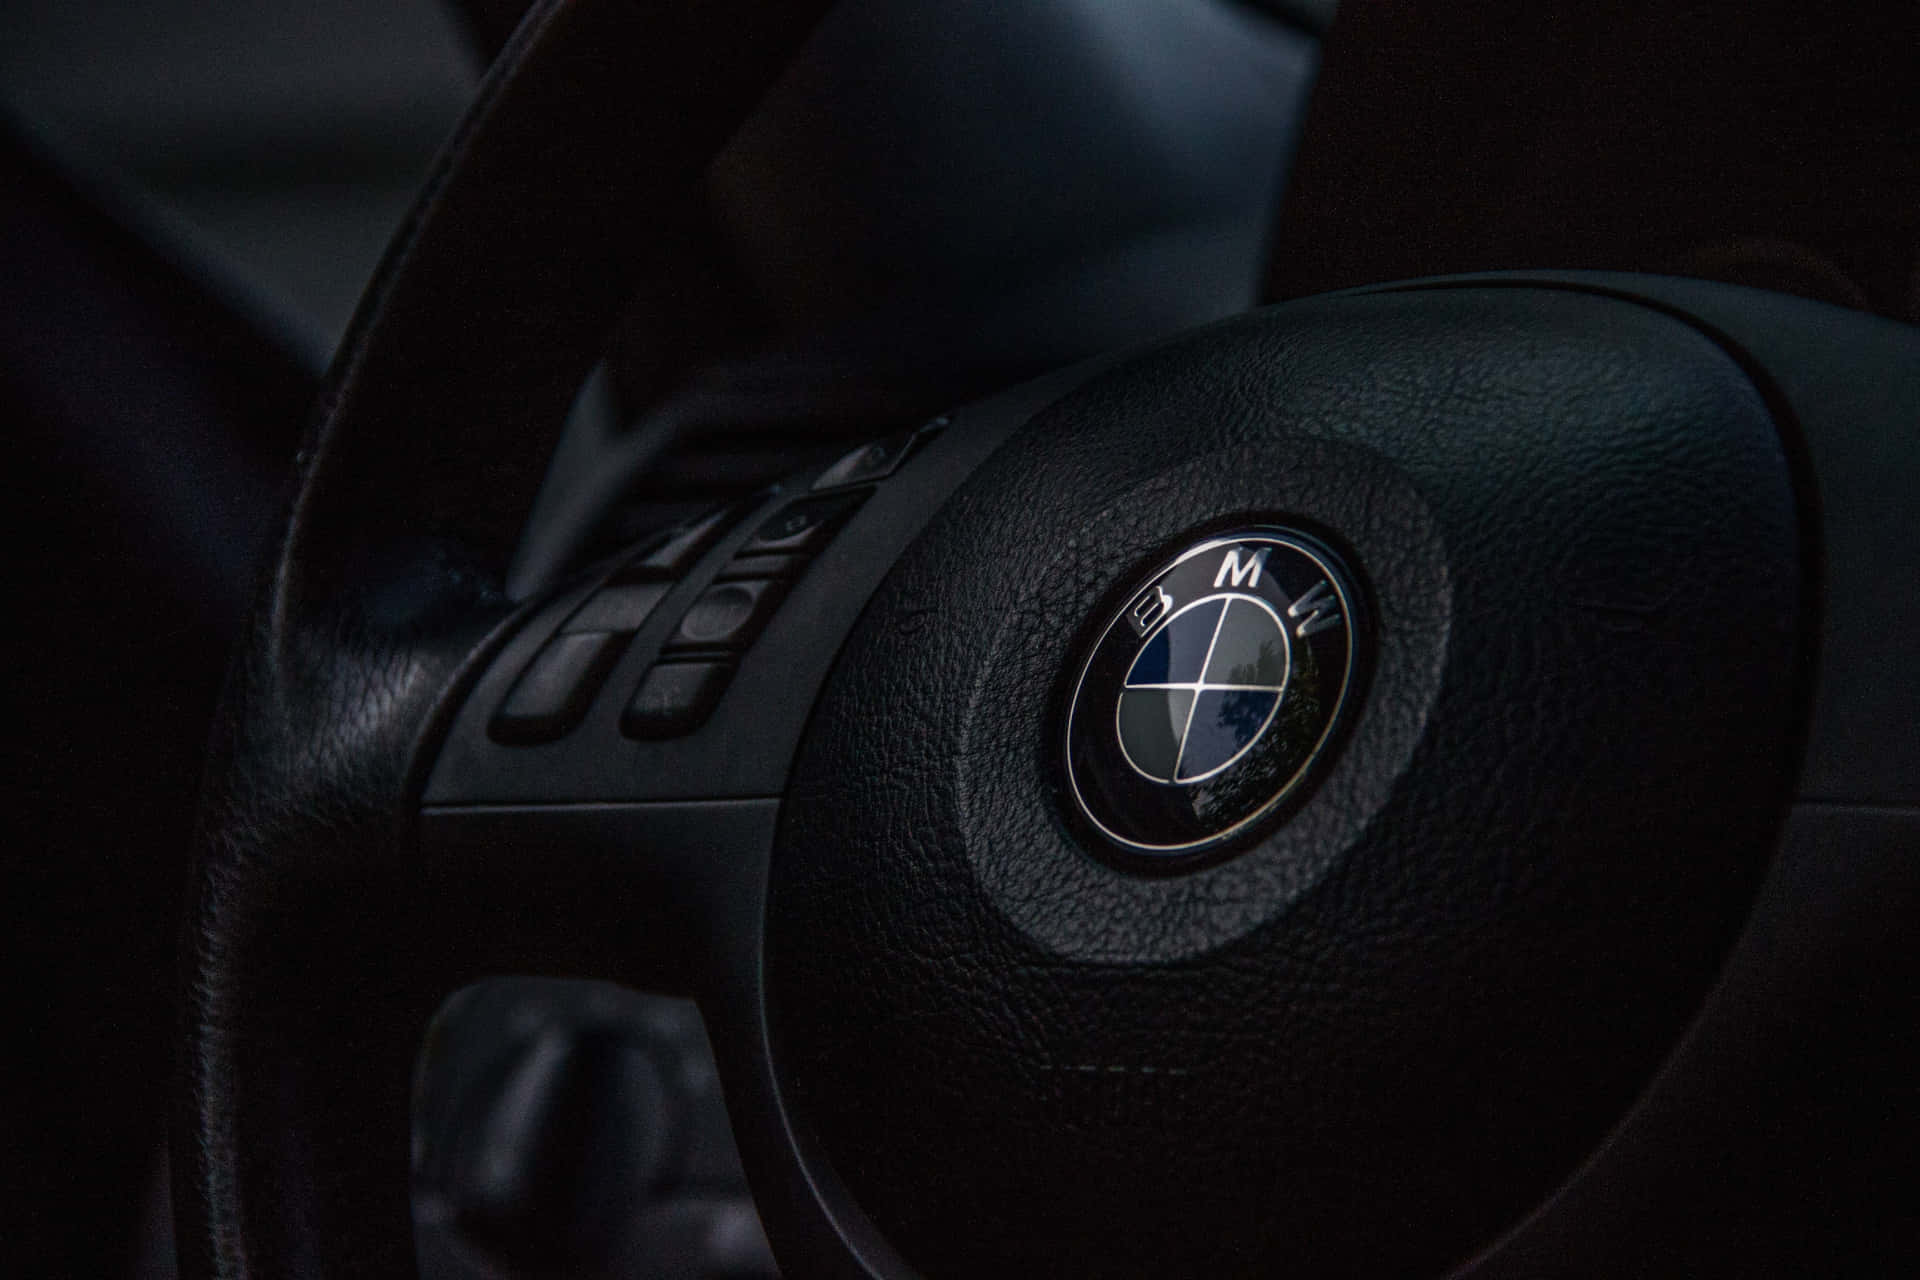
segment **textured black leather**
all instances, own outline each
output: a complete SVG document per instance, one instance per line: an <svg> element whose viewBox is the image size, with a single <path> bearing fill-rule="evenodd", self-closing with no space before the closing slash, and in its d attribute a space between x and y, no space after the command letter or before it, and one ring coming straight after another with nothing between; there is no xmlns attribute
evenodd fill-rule
<svg viewBox="0 0 1920 1280"><path fill-rule="evenodd" d="M767 970L778 1057L794 1109L878 1227L928 1274L1411 1274L1457 1262L1546 1195L1618 1117L1695 1008L1747 905L1781 819L1806 694L1800 675L1811 625L1789 469L1762 399L1731 359L1687 326L1628 302L1543 290L1460 289L1318 300L1226 323L1138 356L1047 410L967 484L899 565L848 641L802 748L771 871ZM1151 565L1206 527L1263 518L1302 523L1338 544L1365 581L1378 627L1373 674L1350 741L1295 819L1237 859L1189 876L1151 879L1116 872L1083 852L1061 800L1056 738L1065 677L1096 624Z"/></svg>
<svg viewBox="0 0 1920 1280"><path fill-rule="evenodd" d="M499 954L498 921L474 921L428 901L412 846L410 812L441 702L506 609L496 584L567 405L649 252L648 215L685 191L806 33L825 3L634 4L627 0L552 0L535 6L488 78L361 307L300 460L296 492L276 557L229 674L206 783L185 943L181 1081L173 1144L177 1232L186 1276L398 1276L413 1272L407 1169L409 1069L425 1016L460 976Z"/></svg>
<svg viewBox="0 0 1920 1280"><path fill-rule="evenodd" d="M417 883L404 810L416 741L437 699L491 609L486 577L430 555L391 584L386 606L355 597L293 617L262 608L229 681L210 759L189 925L181 1106L175 1125L175 1199L183 1272L189 1276L405 1274L412 1261L408 1186L408 1081L412 1044L456 975ZM393 615L402 598L414 603L413 617Z"/></svg>

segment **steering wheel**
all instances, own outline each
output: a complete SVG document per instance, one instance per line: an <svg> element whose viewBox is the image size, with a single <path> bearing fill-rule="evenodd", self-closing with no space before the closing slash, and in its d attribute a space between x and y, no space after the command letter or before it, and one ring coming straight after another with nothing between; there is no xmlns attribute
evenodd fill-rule
<svg viewBox="0 0 1920 1280"><path fill-rule="evenodd" d="M1751 921L1790 907L1795 876L1842 846L1861 880L1917 843L1911 815L1845 807L1916 799L1920 598L1920 541L1894 515L1919 487L1920 338L1905 326L1779 295L1679 279L1562 273L1423 280L1276 306L1048 376L792 477L773 494L637 545L524 604L499 585L566 407L642 267L649 214L691 186L827 5L542 0L503 52L363 305L306 448L277 556L230 672L205 792L189 932L174 1184L185 1274L221 1277L410 1275L408 1112L412 1057L433 1008L459 984L498 971L586 974L697 998L710 1025L744 1159L782 1264L794 1274L1267 1274L1277 1270L1520 1274L1627 1212L1592 1189L1658 1144L1664 1117L1769 970Z"/></svg>

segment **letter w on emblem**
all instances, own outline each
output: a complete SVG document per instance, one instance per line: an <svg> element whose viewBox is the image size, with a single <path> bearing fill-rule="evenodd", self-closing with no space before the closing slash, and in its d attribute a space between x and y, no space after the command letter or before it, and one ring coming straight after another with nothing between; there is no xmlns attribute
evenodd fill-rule
<svg viewBox="0 0 1920 1280"><path fill-rule="evenodd" d="M1287 609L1288 617L1300 620L1294 630L1296 635L1304 637L1341 624L1342 618L1336 607L1328 583L1322 580L1292 602Z"/></svg>
<svg viewBox="0 0 1920 1280"><path fill-rule="evenodd" d="M1246 586L1257 587L1262 569L1271 551L1271 547L1263 547L1243 562L1239 547L1229 551L1224 558L1213 582L1215 589L1229 582L1235 587Z"/></svg>

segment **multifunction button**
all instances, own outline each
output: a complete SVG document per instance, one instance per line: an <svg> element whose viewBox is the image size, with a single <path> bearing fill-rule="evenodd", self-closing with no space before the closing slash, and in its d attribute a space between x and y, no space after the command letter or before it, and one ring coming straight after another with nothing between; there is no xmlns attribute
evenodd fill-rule
<svg viewBox="0 0 1920 1280"><path fill-rule="evenodd" d="M834 463L815 480L812 486L815 491L878 481L889 476L924 442L946 425L948 420L944 416L936 418L919 428L900 432L858 447Z"/></svg>
<svg viewBox="0 0 1920 1280"><path fill-rule="evenodd" d="M628 737L655 738L685 734L704 720L717 702L730 676L730 667L723 662L711 661L658 662L646 675L622 715L621 729Z"/></svg>
<svg viewBox="0 0 1920 1280"><path fill-rule="evenodd" d="M807 557L797 554L768 554L736 557L723 567L716 577L717 581L757 578L790 579L798 574Z"/></svg>
<svg viewBox="0 0 1920 1280"><path fill-rule="evenodd" d="M668 583L617 583L603 588L588 599L563 625L563 633L595 631L637 631L672 588Z"/></svg>
<svg viewBox="0 0 1920 1280"><path fill-rule="evenodd" d="M667 644L667 650L704 649L741 649L751 642L779 601L780 583L763 579L724 582L709 587L689 608Z"/></svg>
<svg viewBox="0 0 1920 1280"><path fill-rule="evenodd" d="M805 499L792 503L767 520L738 553L742 556L810 552L818 549L838 526L867 496L864 491Z"/></svg>
<svg viewBox="0 0 1920 1280"><path fill-rule="evenodd" d="M490 724L490 732L498 741L514 743L546 742L567 733L585 713L601 683L617 659L629 636L610 632L587 632L559 635L547 643L519 677Z"/></svg>
<svg viewBox="0 0 1920 1280"><path fill-rule="evenodd" d="M616 581L669 581L680 578L735 517L737 508L725 507L675 531L622 567L616 575Z"/></svg>

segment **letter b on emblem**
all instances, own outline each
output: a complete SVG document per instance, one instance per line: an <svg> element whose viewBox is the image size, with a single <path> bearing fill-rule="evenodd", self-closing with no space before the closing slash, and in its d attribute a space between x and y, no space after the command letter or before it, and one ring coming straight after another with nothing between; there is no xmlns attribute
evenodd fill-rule
<svg viewBox="0 0 1920 1280"><path fill-rule="evenodd" d="M1128 610L1129 619L1136 633L1142 635L1173 610L1175 600L1164 590L1156 584L1149 592L1138 599Z"/></svg>

